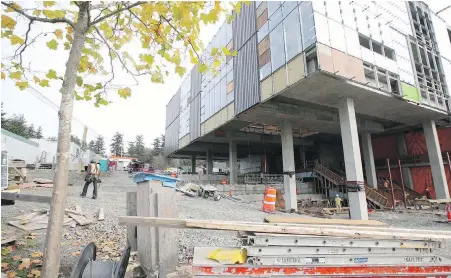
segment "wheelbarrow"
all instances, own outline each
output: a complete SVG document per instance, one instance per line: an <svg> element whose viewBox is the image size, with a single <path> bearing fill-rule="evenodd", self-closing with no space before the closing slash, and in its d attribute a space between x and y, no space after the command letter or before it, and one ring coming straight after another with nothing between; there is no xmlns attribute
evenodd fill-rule
<svg viewBox="0 0 451 278"><path fill-rule="evenodd" d="M204 198L212 197L215 201L219 201L221 199L221 195L220 195L216 192L219 190L215 187L210 185L200 185L200 188L198 192L199 196L201 196Z"/></svg>
<svg viewBox="0 0 451 278"><path fill-rule="evenodd" d="M81 254L73 268L71 273L70 278L124 278L128 264L130 256L130 251L131 247L127 246L122 254L120 261L96 261L96 252L97 246L93 243L89 243L83 250Z"/></svg>

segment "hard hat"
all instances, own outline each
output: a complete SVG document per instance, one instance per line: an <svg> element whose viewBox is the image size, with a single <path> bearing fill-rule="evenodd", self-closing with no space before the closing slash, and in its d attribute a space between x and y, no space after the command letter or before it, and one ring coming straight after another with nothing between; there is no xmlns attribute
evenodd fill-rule
<svg viewBox="0 0 451 278"><path fill-rule="evenodd" d="M336 197L339 197L339 194L336 194Z"/></svg>

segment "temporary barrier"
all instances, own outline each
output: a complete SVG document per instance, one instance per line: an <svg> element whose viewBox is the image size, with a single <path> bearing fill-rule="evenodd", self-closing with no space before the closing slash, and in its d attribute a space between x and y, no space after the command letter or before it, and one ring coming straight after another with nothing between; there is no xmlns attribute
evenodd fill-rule
<svg viewBox="0 0 451 278"><path fill-rule="evenodd" d="M272 187L267 187L265 190L264 198L263 202L263 206L262 211L272 213L270 212L275 212L276 194L276 189Z"/></svg>

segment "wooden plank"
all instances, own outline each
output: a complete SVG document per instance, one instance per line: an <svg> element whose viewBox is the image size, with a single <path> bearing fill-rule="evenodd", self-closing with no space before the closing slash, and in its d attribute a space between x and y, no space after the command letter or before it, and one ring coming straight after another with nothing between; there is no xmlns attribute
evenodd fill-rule
<svg viewBox="0 0 451 278"><path fill-rule="evenodd" d="M11 237L7 238L2 238L1 243L1 245L3 245L15 242L16 241L16 237Z"/></svg>
<svg viewBox="0 0 451 278"><path fill-rule="evenodd" d="M137 216L136 205L136 201L137 195L136 197L136 192L127 192L126 195L126 215L129 216ZM137 227L135 226L128 226L127 229L127 244L131 247L131 251L136 251L137 249Z"/></svg>
<svg viewBox="0 0 451 278"><path fill-rule="evenodd" d="M66 212L67 215L76 221L79 225L83 226L86 225L93 223L93 220L81 215L79 215L72 213Z"/></svg>
<svg viewBox="0 0 451 278"><path fill-rule="evenodd" d="M98 219L99 221L103 221L105 219L104 210L105 209L101 208L99 210Z"/></svg>
<svg viewBox="0 0 451 278"><path fill-rule="evenodd" d="M310 224L333 225L354 225L377 226L387 226L387 224L374 220L361 220L339 219L332 219L312 218L290 217L279 216L277 215L273 215L265 217L265 221L271 223L282 223L305 224Z"/></svg>
<svg viewBox="0 0 451 278"><path fill-rule="evenodd" d="M1 199L9 200L13 200L29 202L47 203L51 203L53 197L49 196L45 196L28 194L19 193L3 192L1 194Z"/></svg>
<svg viewBox="0 0 451 278"><path fill-rule="evenodd" d="M166 275L176 270L176 266L178 265L178 249L177 230L161 227L157 229L157 234L156 238L158 243L157 247L158 255L158 261L159 277L166 277ZM176 194L172 188L161 188L162 192L156 192L157 208L157 215L160 217L164 217L177 218Z"/></svg>
<svg viewBox="0 0 451 278"><path fill-rule="evenodd" d="M164 218L152 217L119 217L119 223L122 224L143 226L144 225L150 225L156 227L181 228L202 229L220 230L241 231L271 233L312 235L329 236L338 236L352 238L375 238L386 239L427 240L438 240L451 239L451 235L443 235L435 233L435 231L431 231L427 234L421 234L412 229L408 232L396 232L396 228L389 231L373 231L359 230L355 231L347 229L348 227L338 229L325 226L320 228L313 228L306 226L297 225L289 226L278 226L264 223L240 222L204 220Z"/></svg>

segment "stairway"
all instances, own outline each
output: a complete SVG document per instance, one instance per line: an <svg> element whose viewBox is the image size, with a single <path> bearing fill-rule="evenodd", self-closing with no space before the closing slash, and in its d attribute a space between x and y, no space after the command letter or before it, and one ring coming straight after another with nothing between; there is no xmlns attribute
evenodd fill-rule
<svg viewBox="0 0 451 278"><path fill-rule="evenodd" d="M376 207L383 208L391 207L392 202L390 198L389 198L383 194L378 190L370 187L365 183L365 188L366 198L368 202L372 204ZM318 174L328 180L332 183L337 186L346 184L346 178L342 176L322 165L316 162L313 170Z"/></svg>

